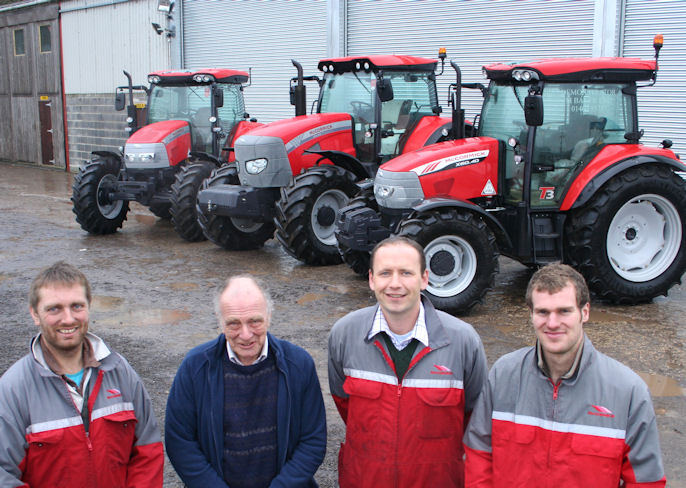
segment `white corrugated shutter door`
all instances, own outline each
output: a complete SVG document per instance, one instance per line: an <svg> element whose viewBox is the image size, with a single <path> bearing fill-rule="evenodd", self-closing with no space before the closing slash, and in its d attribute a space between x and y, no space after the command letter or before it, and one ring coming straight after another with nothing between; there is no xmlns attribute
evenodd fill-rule
<svg viewBox="0 0 686 488"><path fill-rule="evenodd" d="M383 0L348 1L347 16L347 55L378 54L409 54L435 58L440 47L447 47L448 59L453 59L461 68L464 82L484 82L480 67L493 62L521 61L548 57L592 56L594 0L508 0L504 1L482 0L458 1L432 0L413 1ZM482 103L479 91L463 90L463 101L468 119L474 116ZM447 115L447 85L454 80L454 71L446 61L446 72L439 79L439 98Z"/></svg>
<svg viewBox="0 0 686 488"><path fill-rule="evenodd" d="M665 139L671 139L674 144L672 149L683 155L686 150L686 86L684 82L686 78L686 2L671 0L627 0L626 6L623 56L649 58L653 57L652 41L655 34L664 34L664 46L660 53L659 68L656 85L638 90L639 107L639 125L645 132L642 143L653 146Z"/></svg>
<svg viewBox="0 0 686 488"><path fill-rule="evenodd" d="M271 0L267 2L259 0L212 1L208 0L184 0L183 5L183 56L185 68L221 67L245 70L252 67L252 86L245 88L246 110L261 122L268 122L293 116L295 110L289 103L288 87L290 78L296 75L296 70L290 60L295 59L303 65L305 75L320 74L317 68L318 61L326 56L326 2L318 0ZM317 98L318 88L314 82L307 84L309 102Z"/></svg>

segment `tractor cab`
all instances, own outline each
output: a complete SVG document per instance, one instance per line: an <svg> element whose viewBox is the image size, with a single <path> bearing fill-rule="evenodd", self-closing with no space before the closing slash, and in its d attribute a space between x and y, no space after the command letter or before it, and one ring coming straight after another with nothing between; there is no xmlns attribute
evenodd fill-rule
<svg viewBox="0 0 686 488"><path fill-rule="evenodd" d="M434 71L437 61L410 56L372 56L365 58L350 58L322 60L318 68L324 72L318 103L320 113L349 113L353 120L353 137L357 158L363 161L384 162L400 154L409 134L422 117L436 115L441 111L438 101Z"/></svg>

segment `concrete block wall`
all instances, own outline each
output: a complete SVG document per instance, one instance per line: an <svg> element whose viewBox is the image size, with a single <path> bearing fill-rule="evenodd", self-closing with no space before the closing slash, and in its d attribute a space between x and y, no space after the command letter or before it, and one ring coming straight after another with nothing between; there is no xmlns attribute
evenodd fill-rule
<svg viewBox="0 0 686 488"><path fill-rule="evenodd" d="M114 93L106 94L79 94L67 95L67 118L70 167L71 171L77 171L84 161L90 160L92 150L108 150L116 152L123 146L128 136L125 130L126 124L126 110L118 112L114 108Z"/></svg>

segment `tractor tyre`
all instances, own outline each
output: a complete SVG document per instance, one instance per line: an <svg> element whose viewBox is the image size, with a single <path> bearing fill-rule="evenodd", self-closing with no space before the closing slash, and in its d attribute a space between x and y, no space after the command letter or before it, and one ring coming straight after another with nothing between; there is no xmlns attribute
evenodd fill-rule
<svg viewBox="0 0 686 488"><path fill-rule="evenodd" d="M109 194L116 186L119 178L120 164L114 157L102 156L95 156L89 163L82 167L75 176L72 188L72 209L76 216L76 220L84 230L92 234L110 234L121 228L129 209L128 200L109 200Z"/></svg>
<svg viewBox="0 0 686 488"><path fill-rule="evenodd" d="M331 265L341 263L341 256L338 251L336 238L334 234L336 215L341 208L347 205L349 201L358 191L354 175L342 168L330 164L310 168L295 177L290 186L281 189L281 199L277 202L275 221L277 238L289 255L309 265Z"/></svg>
<svg viewBox="0 0 686 488"><path fill-rule="evenodd" d="M205 236L213 243L227 250L249 250L261 248L266 241L273 237L274 231L274 226L271 220L264 222L256 222L250 219L234 218L225 216L211 215L207 216L199 209L197 209L198 223L202 229ZM202 189L224 184L238 185L239 181L235 164L221 166L212 172L211 176L202 184Z"/></svg>
<svg viewBox="0 0 686 488"><path fill-rule="evenodd" d="M151 213L152 213L160 219L167 220L171 218L170 209L170 204L166 203L155 203L157 204L152 204L148 207Z"/></svg>
<svg viewBox="0 0 686 488"><path fill-rule="evenodd" d="M686 182L667 167L654 165L645 165L622 172L610 179L585 206L571 214L566 227L567 261L584 275L590 288L601 298L616 303L636 303L648 301L659 295L666 295L672 285L679 283L686 268L686 234L683 229L686 219Z"/></svg>
<svg viewBox="0 0 686 488"><path fill-rule="evenodd" d="M338 251L344 263L348 265L356 274L362 277L367 277L370 265L370 252L351 249L337 240ZM378 205L374 197L373 188L370 188L351 199L348 205L340 210L341 214L351 213L365 207L369 208L378 213Z"/></svg>
<svg viewBox="0 0 686 488"><path fill-rule="evenodd" d="M197 205L196 201L198 192L203 183L210 175L214 167L213 163L205 162L196 162L182 167L175 175L175 180L171 187L171 204L170 209L171 221L178 235L189 242L201 241L206 239L202 229L198 222Z"/></svg>
<svg viewBox="0 0 686 488"><path fill-rule="evenodd" d="M429 282L425 292L436 308L453 313L466 313L476 304L480 302L486 293L492 288L499 269L498 256L494 235L482 219L472 213L448 208L450 209L436 209L420 213L401 223L398 234L417 241L424 249L429 277Z"/></svg>

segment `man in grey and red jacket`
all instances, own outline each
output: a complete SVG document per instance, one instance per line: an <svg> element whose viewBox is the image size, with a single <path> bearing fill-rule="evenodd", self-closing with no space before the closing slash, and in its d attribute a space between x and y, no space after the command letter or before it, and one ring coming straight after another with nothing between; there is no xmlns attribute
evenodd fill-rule
<svg viewBox="0 0 686 488"><path fill-rule="evenodd" d="M160 434L149 397L139 377L123 357L109 350L102 340L88 331L91 290L87 279L78 269L64 262L59 262L39 272L32 284L29 298L31 315L41 332L32 340L30 353L11 366L0 379L0 487L109 487L146 488L162 486L164 454Z"/></svg>
<svg viewBox="0 0 686 488"><path fill-rule="evenodd" d="M495 363L473 413L464 439L466 454L466 486L471 488L502 487L552 487L561 486L613 488L665 487L665 481L655 416L649 392L644 382L629 368L596 350L584 333L583 326L589 319L590 303L588 288L582 276L568 265L552 264L540 269L531 278L526 295L537 340L536 345L505 355Z"/></svg>
<svg viewBox="0 0 686 488"><path fill-rule="evenodd" d="M416 242L400 237L392 237L378 244L372 253L369 285L376 295L378 305L355 311L340 319L334 326L329 337L329 380L331 393L346 425L346 439L339 454L339 481L342 488L459 487L463 486L463 456L462 437L468 416L474 405L487 375L487 363L479 336L469 324L435 309L420 293L429 284L423 249Z"/></svg>

